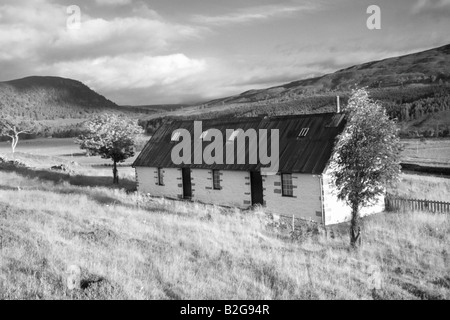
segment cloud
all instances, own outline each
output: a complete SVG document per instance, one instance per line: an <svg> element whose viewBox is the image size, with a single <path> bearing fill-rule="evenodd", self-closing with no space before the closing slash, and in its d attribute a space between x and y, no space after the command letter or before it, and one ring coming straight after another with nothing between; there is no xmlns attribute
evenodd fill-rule
<svg viewBox="0 0 450 320"><path fill-rule="evenodd" d="M412 8L412 13L417 15L418 14L430 14L448 17L450 13L450 0L418 0Z"/></svg>
<svg viewBox="0 0 450 320"><path fill-rule="evenodd" d="M76 79L81 79L89 85L96 89L106 90L110 91L119 89L140 88L147 88L156 85L170 85L202 71L205 69L205 61L201 60L191 59L183 54L174 54L163 56L150 56L143 54L127 54L113 57L106 56L93 59L88 59L73 61L66 61L48 65L38 68L39 73L43 73L50 69L54 74L62 76L70 75Z"/></svg>
<svg viewBox="0 0 450 320"><path fill-rule="evenodd" d="M176 103L195 102L236 94L247 90L269 87L330 72L356 64L436 46L448 41L448 36L444 31L449 23L442 19L419 19L403 24L396 18L392 32L366 33L365 29L351 29L339 19L352 20L352 16L330 10L330 6L339 7L332 1L305 2L291 0L271 5L264 5L224 11L210 11L218 9L216 5L202 7L209 14L192 16L173 11L173 5L161 4L159 13L142 1L121 0L97 1L97 6L86 0L78 0L81 10L81 29L67 29L67 4L71 0L2 0L0 4L0 81L32 75L57 75L82 81L110 99L120 104ZM317 13L302 19L290 19L283 25L297 31L280 34L280 30L260 30L256 28L241 36L240 29L233 30L217 28L216 32L210 32L213 27L268 22L273 24L283 18L301 15L306 12ZM417 14L445 15L450 0L430 1L419 1L415 7ZM170 19L163 16L163 12L170 12ZM364 9L360 17L364 27ZM245 55L240 55L241 48L245 46ZM227 7L236 7L237 0ZM221 36L230 39L223 42ZM176 8L184 11L183 5ZM243 38L250 34L256 37Z"/></svg>
<svg viewBox="0 0 450 320"><path fill-rule="evenodd" d="M95 0L96 3L100 5L109 5L113 6L120 5L118 6L123 5L129 4L133 1L129 0Z"/></svg>
<svg viewBox="0 0 450 320"><path fill-rule="evenodd" d="M303 11L311 11L318 7L310 4L304 4L306 5L292 6L271 5L256 7L246 8L229 14L213 16L199 15L194 15L191 20L196 23L210 25L216 25L218 26L239 23L246 23L259 20L263 20L279 16L287 15Z"/></svg>
<svg viewBox="0 0 450 320"><path fill-rule="evenodd" d="M136 97L140 97L147 101L164 97L160 102L180 103L187 102L201 102L213 99L237 94L252 89L260 89L278 85L313 75L318 70L313 67L305 67L299 64L283 61L276 58L271 58L265 57L264 61L251 61L238 59L230 61L226 59L212 58L206 60L204 69L180 81L161 86L156 85L150 88L145 92L136 90ZM173 92L177 95L166 94Z"/></svg>
<svg viewBox="0 0 450 320"><path fill-rule="evenodd" d="M109 20L98 18L94 19L90 19L81 23L81 28L72 30L63 28L56 34L52 43L53 49L53 55L58 54L64 57L71 54L77 58L84 57L93 57L105 55L114 55L133 52L148 52L153 54L163 52L169 50L179 42L188 39L194 39L199 37L199 30L189 26L170 23L160 19L150 19L139 17L126 17Z"/></svg>
<svg viewBox="0 0 450 320"><path fill-rule="evenodd" d="M18 0L14 1L6 0L0 4L0 66L2 81L30 75L55 75L79 80L104 93L124 92L130 88L152 92L148 88L175 84L206 69L205 61L189 57L178 49L182 42L200 38L202 28L168 21L142 3L134 6L133 10L140 11L122 15L117 14L110 18L90 16L81 3L81 28L69 30L66 26L68 15L66 6L43 0L32 1Z"/></svg>
<svg viewBox="0 0 450 320"><path fill-rule="evenodd" d="M149 52L153 54L157 54L165 50L169 50L171 45L187 39L198 38L201 30L187 25L168 22L151 10L143 11L144 16L116 17L111 19L95 18L82 11L80 29L67 29L66 24L69 16L66 11L67 7L43 1L36 6L27 6L11 4L0 6L2 18L0 25L0 60L22 59L39 57L44 60L66 60L134 52Z"/></svg>

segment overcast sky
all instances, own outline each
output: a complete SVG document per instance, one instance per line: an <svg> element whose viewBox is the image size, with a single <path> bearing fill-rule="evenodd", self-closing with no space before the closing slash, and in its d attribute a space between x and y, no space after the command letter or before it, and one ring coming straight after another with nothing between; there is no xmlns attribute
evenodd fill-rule
<svg viewBox="0 0 450 320"><path fill-rule="evenodd" d="M191 103L236 94L251 89L263 88L335 71L355 64L423 50L450 43L450 0L274 0L60 0L0 0L0 81L35 75L55 75L79 80L119 104ZM368 5L378 5L381 9L381 30L370 30L365 26L369 16L366 12ZM80 29L67 28L67 20L74 17L66 11L69 5L77 5L81 10Z"/></svg>

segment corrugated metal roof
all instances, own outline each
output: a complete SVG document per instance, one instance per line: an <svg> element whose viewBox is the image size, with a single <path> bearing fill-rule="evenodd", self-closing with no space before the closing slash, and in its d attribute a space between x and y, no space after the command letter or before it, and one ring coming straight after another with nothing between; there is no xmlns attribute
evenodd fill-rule
<svg viewBox="0 0 450 320"><path fill-rule="evenodd" d="M267 118L214 119L202 120L202 127L203 131L213 128L220 130L223 136L224 164L207 165L204 158L202 164L194 164L194 139L200 138L194 136L194 121L171 121L162 125L151 138L133 164L134 167L141 166L170 168L177 167L203 168L225 170L243 170L247 171L258 170L263 166L259 163L255 164L248 164L249 147L247 142L242 150L237 150L235 141L234 164L226 164L226 148L227 140L226 129L241 129L245 131L253 127L258 133L260 129L279 129L279 172L309 173L318 174L322 173L331 155L335 139L345 126L343 114L326 113L322 114L315 114L271 117ZM171 155L172 148L178 143L171 141L172 133L178 128L183 128L189 131L191 135L191 164L185 164L177 165L172 162ZM237 164L237 154L246 154L246 164ZM303 128L309 128L307 135L303 137L297 137ZM206 146L212 142L203 141L201 145L201 155ZM270 133L267 142L270 151Z"/></svg>

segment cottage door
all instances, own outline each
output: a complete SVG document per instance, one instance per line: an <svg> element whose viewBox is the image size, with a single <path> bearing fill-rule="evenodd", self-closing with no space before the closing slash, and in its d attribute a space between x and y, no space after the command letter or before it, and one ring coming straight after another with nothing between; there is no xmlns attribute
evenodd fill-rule
<svg viewBox="0 0 450 320"><path fill-rule="evenodd" d="M263 205L263 190L262 177L260 171L251 171L250 173L251 191L252 205L258 204Z"/></svg>
<svg viewBox="0 0 450 320"><path fill-rule="evenodd" d="M183 198L186 199L191 199L192 195L191 175L191 171L190 168L182 168L182 174L183 194Z"/></svg>

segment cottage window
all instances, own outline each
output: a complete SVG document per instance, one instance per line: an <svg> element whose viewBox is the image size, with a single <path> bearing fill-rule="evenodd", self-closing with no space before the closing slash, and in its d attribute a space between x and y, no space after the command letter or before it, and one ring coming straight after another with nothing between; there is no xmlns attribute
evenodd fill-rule
<svg viewBox="0 0 450 320"><path fill-rule="evenodd" d="M307 134L309 130L309 128L302 128L299 133L298 137L305 137Z"/></svg>
<svg viewBox="0 0 450 320"><path fill-rule="evenodd" d="M162 168L158 168L158 185L162 186L164 185L164 181L163 172Z"/></svg>
<svg viewBox="0 0 450 320"><path fill-rule="evenodd" d="M215 190L219 190L221 189L220 182L220 174L219 170L214 170L212 171L213 185L213 189Z"/></svg>
<svg viewBox="0 0 450 320"><path fill-rule="evenodd" d="M292 197L293 195L293 189L292 178L292 174L281 174L282 186L282 194L283 196Z"/></svg>

